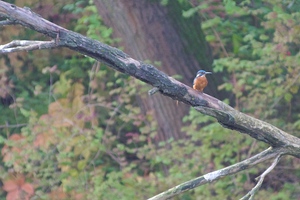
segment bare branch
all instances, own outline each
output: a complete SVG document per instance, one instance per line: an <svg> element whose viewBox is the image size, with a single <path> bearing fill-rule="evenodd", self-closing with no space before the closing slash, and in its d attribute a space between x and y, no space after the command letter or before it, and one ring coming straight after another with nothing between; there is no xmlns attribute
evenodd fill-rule
<svg viewBox="0 0 300 200"><path fill-rule="evenodd" d="M4 45L0 45L0 54L4 54L21 51L28 51L42 49L50 49L58 46L54 40L52 41L38 41L20 40L16 40Z"/></svg>
<svg viewBox="0 0 300 200"><path fill-rule="evenodd" d="M6 19L8 20L4 20L0 21L0 26L10 25L14 25L17 24L13 21Z"/></svg>
<svg viewBox="0 0 300 200"><path fill-rule="evenodd" d="M222 169L212 172L209 173L186 182L176 186L149 199L147 200L164 200L170 198L186 191L194 188L214 181L227 176L231 175L249 168L254 166L269 159L273 158L277 156L276 160L283 154L282 149L274 148L274 149L270 147L264 151L252 157L240 162ZM265 175L263 174L262 173L263 178Z"/></svg>
<svg viewBox="0 0 300 200"><path fill-rule="evenodd" d="M245 200L247 199L251 200L253 199L255 194L257 193L261 186L266 175L273 170L278 163L282 155L280 153L273 162L272 164L263 174L256 178L257 180L259 177L259 180L255 187L250 191L243 197L242 196L241 200Z"/></svg>
<svg viewBox="0 0 300 200"><path fill-rule="evenodd" d="M25 123L23 124L9 125L10 124L0 125L0 129L7 128L16 128L21 127L29 125Z"/></svg>
<svg viewBox="0 0 300 200"><path fill-rule="evenodd" d="M152 87L152 89L148 91L148 95L151 96L155 94L155 93L159 91L159 88L154 87L153 89Z"/></svg>

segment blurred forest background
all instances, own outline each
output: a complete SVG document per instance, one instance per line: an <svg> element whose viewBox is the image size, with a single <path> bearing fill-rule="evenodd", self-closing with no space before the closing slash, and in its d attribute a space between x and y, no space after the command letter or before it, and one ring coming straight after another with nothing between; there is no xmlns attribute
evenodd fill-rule
<svg viewBox="0 0 300 200"><path fill-rule="evenodd" d="M1 154L0 177L1 181L0 198L15 199L31 198L36 199L145 199L185 181L243 160L269 147L245 135L223 128L212 118L201 114L185 105L158 94L149 97L147 91L152 88L133 78L113 70L101 63L66 49L56 49L0 55L0 142ZM300 138L300 96L299 92L300 60L300 2L296 0L148 0L80 0L43 0L7 0L21 7L26 6L46 19L64 27L123 50L132 57L152 64L168 74L190 86L196 73L200 69L215 72L209 78L209 85L204 92L228 103L240 111L270 123ZM176 199L237 199L246 194L256 184L255 180L271 163L265 163L246 171L182 194ZM300 160L292 157L284 157L275 169L266 178L256 199L300 199ZM19 26L7 26L0 29L0 45L15 39L48 40L45 36Z"/></svg>

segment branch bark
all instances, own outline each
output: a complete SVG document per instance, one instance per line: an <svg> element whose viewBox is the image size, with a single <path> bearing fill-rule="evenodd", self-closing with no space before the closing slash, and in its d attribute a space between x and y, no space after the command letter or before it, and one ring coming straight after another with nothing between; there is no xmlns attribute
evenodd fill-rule
<svg viewBox="0 0 300 200"><path fill-rule="evenodd" d="M242 162L218 171L210 173L186 183L181 187L183 191L199 186L202 181L207 182L215 180L224 176L235 173L258 163L257 159L261 162L267 159L280 155L288 154L300 158L300 139L285 132L272 125L242 113L213 97L206 94L197 92L190 87L170 77L153 66L134 59L120 50L63 28L44 19L27 8L20 8L14 5L0 1L0 17L5 18L5 21L0 21L0 25L6 25L19 24L23 26L39 32L55 40L49 48L60 47L65 47L91 57L97 60L105 63L112 68L121 72L125 73L153 86L162 94L192 106L198 111L204 114L209 115L217 119L222 126L247 134L255 139L262 141L272 146L272 148ZM2 47L2 54L7 52L7 48L14 48L7 46ZM244 165L244 168L237 168L239 164ZM39 48L31 48L33 50Z"/></svg>

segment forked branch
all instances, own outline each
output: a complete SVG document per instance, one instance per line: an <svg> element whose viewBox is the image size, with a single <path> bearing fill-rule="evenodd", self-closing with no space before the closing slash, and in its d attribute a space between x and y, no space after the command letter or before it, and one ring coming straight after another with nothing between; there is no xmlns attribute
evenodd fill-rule
<svg viewBox="0 0 300 200"><path fill-rule="evenodd" d="M277 156L270 167L262 174L258 177L257 176L256 180L259 179L259 180L255 187L250 191L242 198L240 199L243 200L249 199L249 200L253 199L255 194L257 193L261 186L266 175L272 171L278 163L282 155L281 153L277 155Z"/></svg>
<svg viewBox="0 0 300 200"><path fill-rule="evenodd" d="M276 148L274 149L270 147L264 151L252 157L240 162L222 169L212 172L209 173L186 182L176 186L151 198L147 200L164 200L172 197L184 192L188 190L194 189L196 187L209 183L230 175L235 174L239 172L252 167L260 163L270 159L276 157L276 161L282 154L282 149L278 149ZM272 166L268 168L268 170L261 175L260 184L255 191L257 191L262 183L263 179L269 171L271 171L275 166L273 168L273 163ZM255 195L255 192L252 192L251 195Z"/></svg>

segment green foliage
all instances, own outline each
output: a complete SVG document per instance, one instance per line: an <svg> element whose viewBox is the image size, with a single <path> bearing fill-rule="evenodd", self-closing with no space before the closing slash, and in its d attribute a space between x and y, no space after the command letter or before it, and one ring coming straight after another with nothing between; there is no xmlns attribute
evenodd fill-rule
<svg viewBox="0 0 300 200"><path fill-rule="evenodd" d="M89 4L91 5L86 5L84 9L81 11L82 16L78 21L76 26L75 29L76 32L85 33L89 37L100 41L106 44L112 44L118 40L114 39L111 39L111 35L113 31L112 28L109 28L104 25L103 24L101 18L98 13L96 8L95 5ZM74 10L76 13L76 9L74 6ZM84 2L85 1L81 2L84 3Z"/></svg>
<svg viewBox="0 0 300 200"><path fill-rule="evenodd" d="M252 30L249 32L236 32L242 40L237 43L233 40L234 48L233 55L215 60L215 71L226 71L232 74L231 79L226 79L224 85L220 86L220 89L225 89L233 91L238 98L235 103L246 112L251 112L260 118L276 122L276 124L286 124L280 128L290 130L293 123L297 118L296 113L291 113L291 109L297 110L300 107L295 103L299 98L298 92L299 84L298 80L300 71L298 65L299 55L297 54L299 43L298 24L296 23L299 19L299 12L291 12L286 3L276 2L279 4L274 4L274 1L263 1L254 7L243 6L247 11L248 16L257 19L244 25L244 29ZM240 15L231 21L234 23L244 16L243 15ZM223 36L222 28L218 33ZM223 43L230 48L230 43ZM221 23L225 23L229 20L225 19ZM253 27L255 22L258 27ZM225 10L229 16L231 13ZM286 116L289 116L288 122ZM227 86L232 84L232 87Z"/></svg>

